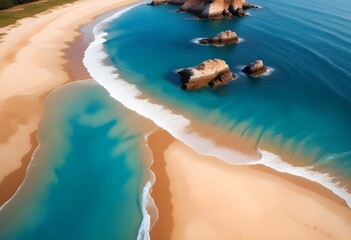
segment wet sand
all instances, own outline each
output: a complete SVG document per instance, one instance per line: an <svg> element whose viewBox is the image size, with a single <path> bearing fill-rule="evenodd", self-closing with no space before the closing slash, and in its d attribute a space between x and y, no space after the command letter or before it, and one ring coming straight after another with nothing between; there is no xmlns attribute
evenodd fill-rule
<svg viewBox="0 0 351 240"><path fill-rule="evenodd" d="M223 239L349 239L351 235L351 211L347 206L344 201L322 186L304 179L286 174L278 173L263 166L239 166L231 165L212 157L203 157L164 131L159 131L149 136L149 145L155 158L152 168L156 176L156 182L152 194L159 211L159 220L151 231L151 238L155 240L162 239L187 239L192 240Z"/></svg>
<svg viewBox="0 0 351 240"><path fill-rule="evenodd" d="M0 206L6 202L15 192L24 178L27 167L33 152L38 144L35 137L37 129L43 110L43 102L46 96L56 88L68 82L84 79L88 76L82 64L69 64L70 61L75 62L83 56L84 47L77 47L77 42L82 34L79 30L81 26L89 23L96 17L108 11L121 8L137 2L136 0L104 0L98 1L87 0L61 6L32 18L21 19L17 25L0 29L0 33L3 34L0 44L0 122L1 126L0 137ZM76 50L66 51L70 44L75 43ZM72 67L81 69L72 71Z"/></svg>

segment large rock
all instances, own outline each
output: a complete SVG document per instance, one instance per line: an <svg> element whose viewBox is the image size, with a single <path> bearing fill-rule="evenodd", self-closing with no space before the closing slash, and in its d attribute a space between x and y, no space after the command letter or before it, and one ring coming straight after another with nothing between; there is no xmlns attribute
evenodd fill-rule
<svg viewBox="0 0 351 240"><path fill-rule="evenodd" d="M264 64L262 60L258 60L246 66L242 71L243 72L252 77L257 77L263 74L267 71L267 67Z"/></svg>
<svg viewBox="0 0 351 240"><path fill-rule="evenodd" d="M218 87L234 79L235 79L235 75L231 73L229 67L224 60L217 59L209 60L205 61L198 65L194 67L183 69L177 72L180 76L183 89L188 90L194 90L202 88L206 86L214 87Z"/></svg>
<svg viewBox="0 0 351 240"><path fill-rule="evenodd" d="M232 31L228 30L221 32L212 38L202 39L198 41L202 44L213 44L217 45L230 44L237 43L239 40L236 33Z"/></svg>
<svg viewBox="0 0 351 240"><path fill-rule="evenodd" d="M156 6L161 5L167 3L163 0L154 0L149 4L152 6Z"/></svg>
<svg viewBox="0 0 351 240"><path fill-rule="evenodd" d="M184 11L191 12L198 16L202 18L231 18L237 16L244 16L246 10L250 8L255 8L257 7L248 3L244 0L153 0L152 5L159 5L164 3L176 5L181 5L180 11Z"/></svg>

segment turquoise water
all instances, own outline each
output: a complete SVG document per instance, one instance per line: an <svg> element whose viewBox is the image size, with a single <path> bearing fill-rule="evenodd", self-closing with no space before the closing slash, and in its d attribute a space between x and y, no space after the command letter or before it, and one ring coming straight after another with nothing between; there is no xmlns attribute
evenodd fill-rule
<svg viewBox="0 0 351 240"><path fill-rule="evenodd" d="M40 145L33 158L25 181L16 195L0 212L0 239L61 239L136 239L142 219L141 198L141 193L147 179L146 168L146 160L144 136L147 124L144 129L132 127L130 117L115 101L111 99L103 88L91 81L78 83L70 84L55 91L46 101L45 114L40 124L38 137Z"/></svg>
<svg viewBox="0 0 351 240"><path fill-rule="evenodd" d="M351 2L346 0L331 1L323 0L315 0L309 1L293 0L286 2L275 0L263 1L250 1L264 8L249 10L251 16L229 20L199 20L187 13L176 13L177 6L166 6L154 7L143 5L134 8L108 24L106 31L108 35L104 44L110 60L125 80L137 86L140 90L168 107L207 124L225 129L256 140L258 148L264 143L274 143L282 150L307 156L301 164L332 170L345 177L351 177L351 69L349 63L351 56L351 29L348 25L351 21ZM258 59L262 59L268 67L273 69L270 75L257 79L252 79L240 74L238 79L218 89L208 88L193 92L187 92L180 89L179 78L174 70L196 65L206 59L219 58L225 60L234 72L239 73L242 66ZM196 45L192 40L201 37L209 37L228 29L235 31L243 41L237 45L223 47Z"/></svg>
<svg viewBox="0 0 351 240"><path fill-rule="evenodd" d="M260 148L264 142L277 145L283 151L297 152L309 157L302 163L336 171L343 176L351 178L351 69L348 62L351 56L351 31L349 27L351 2L346 0L328 1L308 1L292 0L287 2L257 0L252 2L264 8L250 10L251 16L233 20L198 20L188 13L174 13L177 7L171 6L153 7L142 5L132 9L109 24L106 30L108 41L104 43L110 60L125 80L135 85L154 100L187 117L200 121L211 128L216 127L253 139ZM122 107L101 87L91 81L70 84L54 92L47 100L44 116L39 128L39 138L40 146L33 158L25 182L15 196L0 212L0 239L136 239L143 217L141 201L143 188L148 178L147 168L148 154L145 148L144 134L152 130L149 123ZM268 75L258 79L252 79L240 74L238 79L218 89L207 89L191 92L181 91L176 69L195 65L209 58L220 58L226 60L233 72L239 73L241 66L261 58L273 71ZM203 46L191 41L196 38L209 37L227 28L236 31L242 40L238 45L225 47Z"/></svg>

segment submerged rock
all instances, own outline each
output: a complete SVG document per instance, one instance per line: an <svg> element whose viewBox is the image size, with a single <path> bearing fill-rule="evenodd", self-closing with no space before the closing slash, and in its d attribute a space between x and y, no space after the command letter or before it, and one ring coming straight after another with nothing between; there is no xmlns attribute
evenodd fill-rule
<svg viewBox="0 0 351 240"><path fill-rule="evenodd" d="M250 64L245 67L242 71L243 72L247 74L252 77L257 77L263 74L267 71L267 67L264 64L262 60L256 60L255 62Z"/></svg>
<svg viewBox="0 0 351 240"><path fill-rule="evenodd" d="M235 75L231 73L229 67L224 60L217 59L209 60L205 61L198 65L194 67L186 68L177 72L180 76L182 85L181 87L186 90L194 90L202 88L206 86L214 87L218 87L223 85L232 80L235 79Z"/></svg>
<svg viewBox="0 0 351 240"><path fill-rule="evenodd" d="M237 16L245 16L245 10L252 8L258 8L253 5L248 3L244 0L153 0L150 5L154 5L153 6L167 3L168 4L177 5L181 5L180 10L183 11L190 12L196 15L201 18L231 18Z"/></svg>
<svg viewBox="0 0 351 240"><path fill-rule="evenodd" d="M228 30L222 32L211 38L198 40L202 44L213 44L217 45L230 44L237 43L239 40L236 33L232 31Z"/></svg>

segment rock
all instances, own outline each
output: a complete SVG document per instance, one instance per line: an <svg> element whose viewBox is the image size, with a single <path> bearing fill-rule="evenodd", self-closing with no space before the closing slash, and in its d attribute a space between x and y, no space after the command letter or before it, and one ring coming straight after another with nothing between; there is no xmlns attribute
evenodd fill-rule
<svg viewBox="0 0 351 240"><path fill-rule="evenodd" d="M230 44L237 43L239 40L236 33L232 31L228 30L222 32L211 38L198 40L202 44L213 44L217 45Z"/></svg>
<svg viewBox="0 0 351 240"><path fill-rule="evenodd" d="M216 59L212 60L205 61L198 65L194 67L186 68L177 72L180 76L182 85L181 87L186 90L194 90L202 88L208 85L211 87L218 87L234 79L235 79L235 75L231 74L229 67L224 60Z"/></svg>
<svg viewBox="0 0 351 240"><path fill-rule="evenodd" d="M228 18L232 18L233 16L233 15L228 9L224 9L222 13L223 17Z"/></svg>
<svg viewBox="0 0 351 240"><path fill-rule="evenodd" d="M182 5L187 1L185 0L166 0L168 4L181 6Z"/></svg>
<svg viewBox="0 0 351 240"><path fill-rule="evenodd" d="M235 16L239 17L246 16L246 14L243 8L238 8L234 10L232 14Z"/></svg>
<svg viewBox="0 0 351 240"><path fill-rule="evenodd" d="M154 5L152 6L163 4L165 3L175 5L180 5L180 11L190 12L196 15L201 18L231 18L235 16L245 16L245 10L250 8L257 7L248 3L244 0L153 0L150 5Z"/></svg>
<svg viewBox="0 0 351 240"><path fill-rule="evenodd" d="M245 11L246 10L253 8L259 8L257 6L250 4L246 2L246 4L245 2L242 7Z"/></svg>
<svg viewBox="0 0 351 240"><path fill-rule="evenodd" d="M181 7L182 11L192 12L193 13L201 18L231 18L235 16L245 16L245 11L243 10L249 9L252 5L248 3L244 0L187 0Z"/></svg>
<svg viewBox="0 0 351 240"><path fill-rule="evenodd" d="M255 62L250 64L245 67L242 71L243 72L247 74L252 77L257 77L263 74L267 71L267 68L264 64L262 60L256 60Z"/></svg>
<svg viewBox="0 0 351 240"><path fill-rule="evenodd" d="M237 77L235 73L231 73L231 76L226 73L221 73L219 77L219 78L216 79L210 82L209 83L208 85L213 88L219 87L223 85L232 80L236 79Z"/></svg>
<svg viewBox="0 0 351 240"><path fill-rule="evenodd" d="M148 5L155 6L156 6L164 4L166 2L163 0L154 0Z"/></svg>

